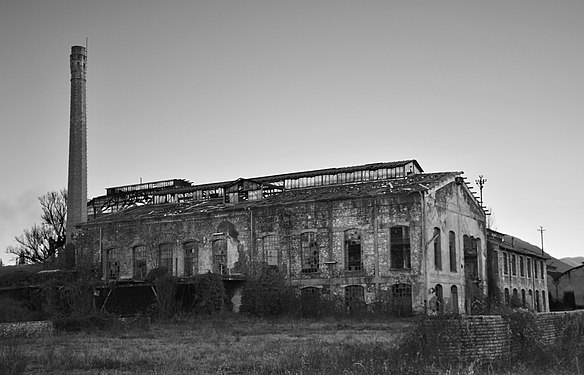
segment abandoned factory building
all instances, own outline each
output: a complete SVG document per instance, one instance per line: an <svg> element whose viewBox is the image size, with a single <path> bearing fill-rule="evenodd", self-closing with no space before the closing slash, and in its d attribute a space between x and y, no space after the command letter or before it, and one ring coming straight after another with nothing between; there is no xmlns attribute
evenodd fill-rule
<svg viewBox="0 0 584 375"><path fill-rule="evenodd" d="M141 280L152 268L165 267L173 276L184 278L209 271L221 274L225 280L245 280L255 267L266 265L280 268L290 285L303 294L333 294L370 303L377 301L381 294L390 295L393 308L400 314L419 314L434 310L464 313L469 310L474 296L487 293L486 272L486 243L485 211L465 182L462 172L424 173L416 160L406 160L260 177L200 185L195 185L185 180L172 180L109 188L104 196L93 198L88 205L88 221L79 225L76 238L77 260L88 259L101 268L104 280Z"/></svg>

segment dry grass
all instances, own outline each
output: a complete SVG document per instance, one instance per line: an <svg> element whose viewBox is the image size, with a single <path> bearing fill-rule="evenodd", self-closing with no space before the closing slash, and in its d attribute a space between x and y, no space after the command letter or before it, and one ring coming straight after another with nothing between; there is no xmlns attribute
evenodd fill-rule
<svg viewBox="0 0 584 375"><path fill-rule="evenodd" d="M274 321L250 319L240 316L230 316L219 319L187 319L170 323L157 323L146 329L122 332L80 333L63 333L41 338L22 338L9 343L0 341L0 349L12 350L28 361L24 374L169 374L352 374L490 374L526 375L534 373L532 369L518 367L511 370L478 368L473 364L440 371L430 364L419 364L408 362L396 357L394 346L404 334L412 329L415 320L397 320L389 322L319 321L296 321L292 320ZM572 373L559 370L551 373L566 374Z"/></svg>

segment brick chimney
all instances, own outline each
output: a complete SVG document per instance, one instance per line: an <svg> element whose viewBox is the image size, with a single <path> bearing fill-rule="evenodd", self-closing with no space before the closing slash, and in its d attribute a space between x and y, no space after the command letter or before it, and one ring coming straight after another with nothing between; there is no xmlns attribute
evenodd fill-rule
<svg viewBox="0 0 584 375"><path fill-rule="evenodd" d="M86 48L82 46L72 46L70 58L71 82L70 123L69 152L68 179L67 216L66 235L66 245L72 244L72 237L76 231L75 226L80 223L87 221L87 131L86 108L86 69L87 59Z"/></svg>

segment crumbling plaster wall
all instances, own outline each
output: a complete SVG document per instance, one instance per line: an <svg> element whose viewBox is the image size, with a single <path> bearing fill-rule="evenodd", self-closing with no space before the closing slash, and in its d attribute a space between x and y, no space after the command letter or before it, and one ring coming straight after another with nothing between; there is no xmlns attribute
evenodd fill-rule
<svg viewBox="0 0 584 375"><path fill-rule="evenodd" d="M379 299L379 290L389 290L393 284L408 284L412 286L413 302L418 312L423 311L422 263L423 259L420 251L421 235L421 208L419 195L396 196L298 203L277 207L265 207L254 211L254 227L256 231L258 247L262 236L268 234L277 234L280 241L281 263L288 274L290 284L299 288L310 287L325 288L335 294L342 294L345 287L351 285L364 286L366 303ZM391 268L389 234L391 226L403 225L410 227L411 261L411 269L402 270ZM307 232L315 232L320 252L318 273L302 273L301 234ZM361 234L361 242L363 269L359 271L346 271L345 242L345 231L357 228Z"/></svg>
<svg viewBox="0 0 584 375"><path fill-rule="evenodd" d="M457 288L458 311L465 311L465 302L466 288L464 264L464 248L463 239L465 235L480 239L480 248L478 252L478 272L482 281L481 287L485 296L487 292L487 258L486 221L484 213L479 208L476 201L469 193L463 182L454 181L436 190L430 190L425 198L425 209L426 221L424 239L426 245L427 291L428 305L430 309L436 309L436 286L441 284L443 292L443 307L446 312L455 310L451 291L453 286ZM440 228L441 269L436 269L434 261L435 257L433 244L434 228ZM449 242L449 231L454 231L456 243L456 272L451 271L450 265Z"/></svg>
<svg viewBox="0 0 584 375"><path fill-rule="evenodd" d="M176 215L170 215L164 218L103 223L88 226L78 240L79 252L101 264L102 271L105 278L106 272L108 251L112 249L118 249L120 269L120 279L131 279L133 275L133 249L138 246L145 246L147 269L153 269L159 265L159 246L163 244L171 244L173 255L173 275L181 277L184 273L184 257L183 244L190 241L197 241L199 252L198 260L199 266L199 273L213 271L212 244L215 239L225 238L227 245L227 265L231 274L245 274L249 265L249 255L246 250L250 234L250 219L244 212L236 211L226 215L205 214L196 216Z"/></svg>

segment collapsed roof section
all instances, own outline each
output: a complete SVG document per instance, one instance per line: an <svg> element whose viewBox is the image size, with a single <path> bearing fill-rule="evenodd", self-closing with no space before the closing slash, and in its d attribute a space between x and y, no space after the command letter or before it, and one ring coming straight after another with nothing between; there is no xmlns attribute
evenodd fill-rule
<svg viewBox="0 0 584 375"><path fill-rule="evenodd" d="M461 172L441 172L437 173L428 173L414 174L401 178L354 183L349 183L284 190L261 199L251 199L228 202L226 196L203 200L193 200L153 205L137 205L118 212L113 215L107 215L96 218L89 223L97 225L103 222L120 222L163 218L170 219L179 219L184 216L198 214L218 212L227 208L245 210L249 208L272 206L282 206L304 202L311 202L362 198L367 197L394 197L415 194L440 187L449 181L460 179ZM248 180L237 180L242 183Z"/></svg>
<svg viewBox="0 0 584 375"><path fill-rule="evenodd" d="M235 203L243 201L263 199L290 190L304 189L313 187L332 186L399 179L408 176L423 173L422 169L416 160L406 160L402 161L369 164L357 166L324 169L243 179L213 183L196 185L184 179L177 179L106 188L106 195L93 198L88 204L88 219L93 220L105 214L119 212L131 207L155 204L192 202L202 202L220 199L225 203Z"/></svg>

